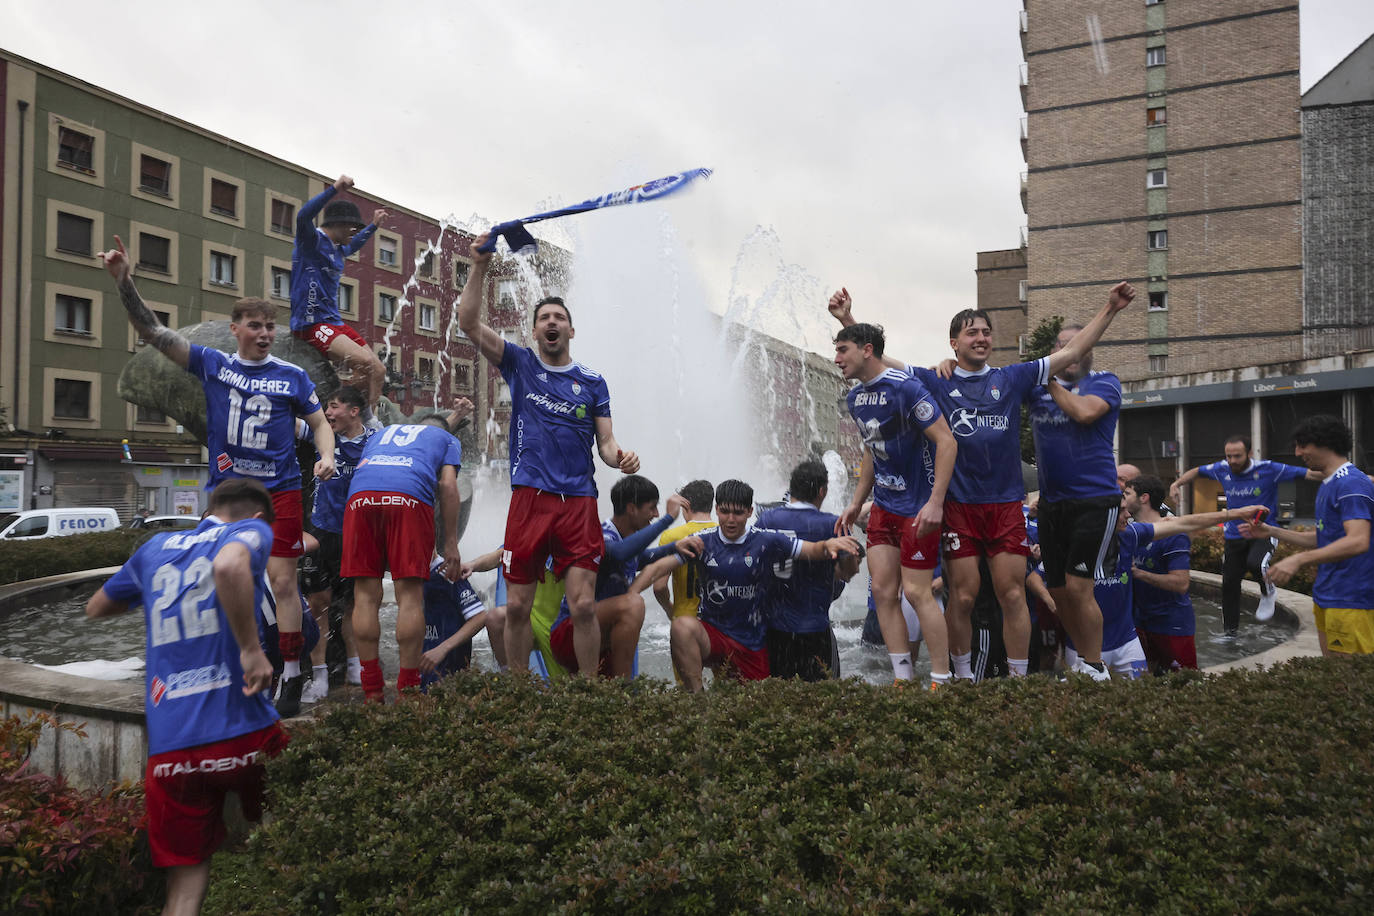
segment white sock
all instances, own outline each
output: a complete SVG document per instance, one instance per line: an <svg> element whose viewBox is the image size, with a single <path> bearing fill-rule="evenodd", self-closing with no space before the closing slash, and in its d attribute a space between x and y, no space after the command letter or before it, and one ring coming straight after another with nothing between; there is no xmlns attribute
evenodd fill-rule
<svg viewBox="0 0 1374 916"><path fill-rule="evenodd" d="M327 685L328 681L328 669L327 665L314 665L312 668L312 679L319 684Z"/></svg>
<svg viewBox="0 0 1374 916"><path fill-rule="evenodd" d="M290 679L299 676L301 672L299 659L294 661L285 661L282 675L283 679Z"/></svg>
<svg viewBox="0 0 1374 916"><path fill-rule="evenodd" d="M1010 675L1014 677L1020 677L1027 675L1028 663L1028 659L1014 659L1009 657L1007 660Z"/></svg>
<svg viewBox="0 0 1374 916"><path fill-rule="evenodd" d="M888 653L894 674L894 680L899 681L911 680L913 676L913 668L910 652L906 653L894 654Z"/></svg>
<svg viewBox="0 0 1374 916"><path fill-rule="evenodd" d="M932 672L931 675L932 686L944 686L951 680L951 673L938 673Z"/></svg>
<svg viewBox="0 0 1374 916"><path fill-rule="evenodd" d="M346 683L357 685L361 683L360 675L361 673L361 664L359 656L352 656L347 658Z"/></svg>
<svg viewBox="0 0 1374 916"><path fill-rule="evenodd" d="M962 679L973 680L973 674L971 668L971 660L972 654L971 651L963 654L951 654L951 658L953 662L954 672L955 677Z"/></svg>

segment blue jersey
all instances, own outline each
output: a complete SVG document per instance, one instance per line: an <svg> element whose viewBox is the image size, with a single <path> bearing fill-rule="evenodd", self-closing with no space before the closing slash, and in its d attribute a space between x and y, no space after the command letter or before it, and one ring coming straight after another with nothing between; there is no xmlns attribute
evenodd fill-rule
<svg viewBox="0 0 1374 916"><path fill-rule="evenodd" d="M1003 503L1022 500L1026 494L1021 472L1020 407L1028 401L1033 387L1048 383L1048 357L1039 360L998 368L988 367L973 373L957 368L950 379L942 379L932 370L916 367L908 367L935 398L957 440L958 451L948 497L954 501L969 504Z"/></svg>
<svg viewBox="0 0 1374 916"><path fill-rule="evenodd" d="M1264 505L1269 511L1269 520L1277 520L1277 484L1282 481L1304 479L1307 472L1305 468L1267 460L1252 460L1248 468L1239 474L1233 473L1228 463L1224 460L1198 467L1198 474L1221 483L1227 499L1227 505L1233 509L1251 505ZM1242 537L1239 530L1242 520L1232 520L1225 523L1225 539L1238 539Z"/></svg>
<svg viewBox="0 0 1374 916"><path fill-rule="evenodd" d="M1133 583L1134 612L1136 624L1139 628L1151 633L1184 636L1193 636L1195 632L1195 615L1189 594L1171 592L1135 579ZM1180 533L1144 544L1136 551L1134 565L1150 572L1162 574L1181 569L1189 571L1191 542L1188 535Z"/></svg>
<svg viewBox="0 0 1374 916"><path fill-rule="evenodd" d="M452 465L457 470L461 464L461 448L458 440L445 430L431 424L390 425L368 439L361 458L353 474L348 494L350 498L362 492L384 492L410 495L430 506L434 505L437 480L443 466Z"/></svg>
<svg viewBox="0 0 1374 916"><path fill-rule="evenodd" d="M783 532L751 527L736 541L727 541L716 528L704 530L698 535L705 546L702 555L694 560L702 571L699 581L700 601L698 617L750 650L760 650L764 647L766 631L762 605L763 580L769 565L796 558L801 548L801 540Z"/></svg>
<svg viewBox="0 0 1374 916"><path fill-rule="evenodd" d="M770 628L793 633L813 633L827 630L830 624L829 609L832 602L839 597L845 583L835 572L835 561L829 560L811 562L787 559L773 564L765 584L763 603L764 618ZM821 541L832 537L837 517L805 502L792 502L783 507L766 510L759 518L758 527L779 531L806 541Z"/></svg>
<svg viewBox="0 0 1374 916"><path fill-rule="evenodd" d="M202 381L206 401L207 447L210 458L210 488L229 478L251 478L259 481L270 491L299 488L301 476L296 452L295 419L322 410L313 383L302 368L271 355L258 362L191 343L187 370Z"/></svg>
<svg viewBox="0 0 1374 916"><path fill-rule="evenodd" d="M317 529L342 534L344 509L346 504L353 473L362 457L366 443L376 430L364 427L364 431L353 439L335 435L335 474L329 480L316 480L311 519L311 524ZM305 438L313 442L313 435L308 429Z"/></svg>
<svg viewBox="0 0 1374 916"><path fill-rule="evenodd" d="M1320 483L1316 504L1317 548L1327 546L1345 535L1344 522L1354 520L1370 521L1374 511L1374 488L1367 476L1350 463L1346 463ZM1357 556L1334 563L1325 563L1318 566L1312 593L1313 601L1324 609L1374 609L1374 550L1367 550Z"/></svg>
<svg viewBox="0 0 1374 916"><path fill-rule="evenodd" d="M451 582L441 574L442 558L435 558L431 565L430 574L423 587L425 627L423 650L427 651L436 647L457 633L464 623L485 610L478 595L466 578ZM464 645L455 647L433 671L422 676L421 687L426 687L442 677L468 667L471 655L471 641Z"/></svg>
<svg viewBox="0 0 1374 916"><path fill-rule="evenodd" d="M854 386L847 395L848 408L872 457L874 466L874 501L885 510L906 517L914 517L928 500L934 480L934 445L922 434L939 416L938 407L919 380L896 370L888 369L871 380Z"/></svg>
<svg viewBox="0 0 1374 916"><path fill-rule="evenodd" d="M1122 397L1120 380L1111 372L1091 372L1068 389L1082 396L1098 396L1108 404L1108 411L1092 423L1084 424L1073 421L1054 402L1047 387L1041 386L1035 388L1029 401L1029 417L1034 437L1041 498L1050 501L1090 499L1120 497L1120 488L1117 483L1114 441Z"/></svg>
<svg viewBox="0 0 1374 916"><path fill-rule="evenodd" d="M500 365L501 374L511 392L512 412L509 449L512 486L526 486L566 496L596 496L592 451L595 440L595 417L611 417L608 388L602 376L576 362L559 368L543 364L532 350L506 343Z"/></svg>
<svg viewBox="0 0 1374 916"><path fill-rule="evenodd" d="M346 245L336 245L321 229L315 228L314 219L336 192L332 184L300 208L296 217L295 240L292 256L290 329L294 332L318 323L337 325L344 323L338 308L337 297L346 258L363 247L377 229L373 223L357 232Z"/></svg>
<svg viewBox="0 0 1374 916"><path fill-rule="evenodd" d="M254 583L254 606L261 602L265 585L264 573L272 542L271 528L262 520L252 519L226 524L207 519L196 531L158 535L143 544L103 588L111 600L143 603L147 627L146 650L147 691L145 706L150 755L222 741L265 728L279 718L266 691L245 697L240 651L217 597L212 565L221 548L238 543L249 551Z"/></svg>

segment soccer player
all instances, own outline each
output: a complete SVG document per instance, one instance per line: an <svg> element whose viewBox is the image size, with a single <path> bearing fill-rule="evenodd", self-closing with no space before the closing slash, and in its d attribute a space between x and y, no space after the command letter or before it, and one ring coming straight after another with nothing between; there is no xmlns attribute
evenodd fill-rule
<svg viewBox="0 0 1374 916"><path fill-rule="evenodd" d="M714 487L707 480L694 480L683 486L678 492L684 502L682 523L667 530L659 537L659 546L667 545L716 525L712 515L714 500ZM696 615L699 603L698 584L696 580L696 566L686 563L654 583L653 590L656 599L670 619L677 616Z"/></svg>
<svg viewBox="0 0 1374 916"><path fill-rule="evenodd" d="M325 405L325 417L334 434L336 474L328 480L316 483L311 518L307 530L319 543L318 550L304 555L300 567L300 583L312 616L323 633L329 633L329 611L332 604L342 611L342 635L347 652L347 683L360 683L360 664L353 635L353 580L341 576L343 516L353 472L361 458L367 441L374 431L363 424L362 414L366 407L364 396L357 388L345 385L330 396ZM312 678L300 697L303 704L316 702L328 695L328 674L325 658L326 640L321 640L312 657Z"/></svg>
<svg viewBox="0 0 1374 916"><path fill-rule="evenodd" d="M1224 460L1186 470L1169 488L1170 496L1177 506L1184 485L1189 484L1199 476L1218 481L1222 485L1228 504L1255 503L1265 505L1271 520L1277 521L1278 484L1283 481L1300 479L1321 480L1321 475L1309 468L1272 461L1252 459L1250 438L1237 434L1229 437L1223 445ZM1226 636L1236 636L1239 627L1241 584L1248 570L1260 584L1261 597L1256 610L1256 620L1266 621L1272 617L1277 593L1265 573L1278 542L1275 537L1248 539L1241 535L1238 523L1230 523L1225 527L1224 542L1222 592L1223 629Z"/></svg>
<svg viewBox="0 0 1374 916"><path fill-rule="evenodd" d="M504 574L507 582L506 651L511 670L524 671L533 639L529 617L535 589L548 557L553 556L555 578L566 579L566 593L573 620L573 639L580 670L595 671L600 655L600 632L594 611L596 575L603 551L602 532L597 512L592 447L606 465L631 475L640 469L636 453L621 448L613 434L608 387L600 374L571 360L570 343L575 334L569 310L560 297L548 297L534 306L533 327L537 350L509 345L479 317L492 253L479 251L490 237L484 233L471 243L472 267L458 304L459 327L489 361L497 365L511 393L510 458L512 493L505 535Z"/></svg>
<svg viewBox="0 0 1374 916"><path fill-rule="evenodd" d="M464 575L451 582L443 573L444 558L436 554L431 561L429 578L423 584L423 597L425 628L420 666L422 690L426 690L441 678L470 666L473 637L484 628L488 614L475 590Z"/></svg>
<svg viewBox="0 0 1374 916"><path fill-rule="evenodd" d="M1112 565L1121 490L1117 482L1114 441L1121 401L1121 381L1111 372L1092 371L1092 350L1085 350L1076 362L1059 367L1047 385L1032 390L1028 411L1035 444L1040 491L1037 513L1038 535L1045 583L1054 599L1058 619L1077 647L1093 662L1102 624L1102 613L1095 600L1096 581L1105 578ZM1082 331L1081 326L1070 324L1060 329L1051 352L1062 352Z"/></svg>
<svg viewBox="0 0 1374 916"><path fill-rule="evenodd" d="M753 511L753 488L739 480L726 480L716 488L715 501L719 526L677 542L677 553L650 564L634 581L630 591L641 591L694 553L701 568L700 588L701 600L698 615L674 617L670 632L670 649L675 667L689 692L701 692L704 667L745 680L761 680L770 676L761 595L766 565L791 560L817 561L836 558L842 552L858 555L860 546L850 536L835 537L820 541L804 541L785 533L747 525Z"/></svg>
<svg viewBox="0 0 1374 916"><path fill-rule="evenodd" d="M1134 610L1137 632L1151 670L1158 674L1183 668L1198 669L1195 642L1195 613L1189 596L1191 540L1187 534L1179 533L1154 539L1137 551L1132 569ZM1153 476L1138 476L1126 483L1124 508L1135 522L1158 524L1164 517L1159 510L1167 493L1163 481Z"/></svg>
<svg viewBox="0 0 1374 916"><path fill-rule="evenodd" d="M770 676L780 678L798 678L811 682L840 677L838 650L828 611L860 566L857 553L835 561L827 559L814 562L789 559L773 564L765 581L763 603ZM825 540L834 532L838 517L820 510L828 492L828 474L823 462L812 459L800 463L791 473L788 491L791 501L780 507L767 509L757 518L756 527L775 530L809 541Z"/></svg>
<svg viewBox="0 0 1374 916"><path fill-rule="evenodd" d="M1112 288L1102 309L1065 347L1038 360L998 368L987 365L993 347L990 317L981 310L965 310L955 315L950 324L950 344L956 357L948 378L934 370L905 366L931 392L960 445L944 514L945 573L950 589L946 618L955 677L970 677L971 615L979 586L978 557L986 557L1003 615L1003 634L1011 675L1026 674L1030 627L1024 589L1027 543L1021 505L1025 492L1020 469L1020 408L1037 385L1046 385L1055 374L1083 359L1119 311L1127 307L1136 294L1133 286L1123 281ZM1090 625L1079 635L1083 659L1095 677L1106 679ZM854 325L851 296L843 289L831 299L830 310L843 326ZM890 367L904 365L888 357Z"/></svg>
<svg viewBox="0 0 1374 916"><path fill-rule="evenodd" d="M293 336L309 343L327 358L350 367L362 374L367 384L367 400L364 420L369 421L380 397L385 377L385 367L362 336L344 323L338 307L338 293L347 257L361 249L375 232L387 213L384 209L375 210L372 224L364 226L357 205L348 200L332 201L333 196L354 186L353 179L344 174L332 185L308 201L297 213L295 239L292 256L290 328ZM321 226L317 228L313 220L324 210Z"/></svg>
<svg viewBox="0 0 1374 916"><path fill-rule="evenodd" d="M147 625L145 706L149 755L145 778L148 836L154 866L168 868L165 913L199 913L209 883L210 859L226 837L222 814L226 792L238 793L245 816L254 821L261 817L265 757L277 755L288 741L266 691L272 682L272 667L258 642L254 608L266 592L264 574L272 541L273 500L261 483L233 478L218 485L210 496L210 514L195 531L154 535L89 600L85 613L93 618L125 612L133 605L142 603Z"/></svg>
<svg viewBox="0 0 1374 916"><path fill-rule="evenodd" d="M641 594L628 592L629 584L635 579L642 553L672 524L683 499L675 494L670 498L667 513L656 520L659 491L652 482L640 475L623 476L610 490L613 515L601 524L605 550L596 579L594 614L599 631L601 648L597 666L590 669L582 668L574 646L574 623L566 593L550 632L550 645L555 660L570 673L628 678L632 676L636 649L644 618L644 601Z"/></svg>
<svg viewBox="0 0 1374 916"><path fill-rule="evenodd" d="M456 476L461 463L461 448L441 417L432 417L435 422L389 426L370 438L354 473L344 514L342 575L355 578L354 635L360 655L362 685L368 702L383 702L384 675L378 655L383 574L390 570L398 610L396 628L400 664L396 685L398 691L419 686L425 625L423 592L435 546L434 504L437 491L443 526L442 573L452 579L460 578L461 564L458 542L458 522L461 503Z"/></svg>
<svg viewBox="0 0 1374 916"><path fill-rule="evenodd" d="M1374 516L1374 483L1347 460L1352 446L1351 431L1340 418L1318 414L1301 422L1292 434L1296 456L1323 477L1316 501L1317 524L1314 531L1291 531L1261 523L1244 526L1246 537L1276 538L1304 549L1270 565L1266 576L1273 585L1283 586L1302 566L1318 565L1312 592L1315 619L1323 654L1374 654L1374 552L1369 551L1371 520Z"/></svg>
<svg viewBox="0 0 1374 916"><path fill-rule="evenodd" d="M1141 678L1147 669L1146 654L1136 630L1134 614L1132 576L1134 563L1151 541L1202 529L1226 521L1251 517L1264 511L1263 506L1248 506L1207 513L1159 518L1149 523L1131 520L1127 507L1128 496L1122 495L1117 518L1117 556L1107 575L1097 580L1095 599L1102 613L1101 649L1104 662L1110 673L1132 679ZM1076 664L1078 655L1070 632L1066 652L1066 660L1071 670L1094 675Z"/></svg>
<svg viewBox="0 0 1374 916"><path fill-rule="evenodd" d="M881 326L855 323L844 326L835 339L835 361L845 379L859 382L847 394L847 405L865 444L858 484L835 532L848 532L872 492L873 502L867 526L868 564L878 620L897 682L912 679L913 667L900 600L903 593L916 611L931 660L932 688L949 680L948 645L945 618L934 601L931 587L932 571L939 561L943 508L958 449L949 426L923 384L906 373L883 365L885 338Z"/></svg>
<svg viewBox="0 0 1374 916"><path fill-rule="evenodd" d="M302 607L296 579L296 561L303 553L303 538L300 464L296 455L296 417L302 417L310 427L320 454L313 475L323 481L334 475L334 439L311 380L302 368L274 357L270 351L276 334L275 305L254 297L236 301L229 326L238 346L234 355L190 343L185 337L162 325L138 294L131 277L131 266L122 241L115 236L116 248L100 255L118 289L131 323L143 339L200 380L204 390L211 487L227 479L244 477L260 481L272 495L274 513L272 550L267 569L278 612L280 649L284 664L278 710L287 719L298 713L304 680L299 667L302 650Z"/></svg>

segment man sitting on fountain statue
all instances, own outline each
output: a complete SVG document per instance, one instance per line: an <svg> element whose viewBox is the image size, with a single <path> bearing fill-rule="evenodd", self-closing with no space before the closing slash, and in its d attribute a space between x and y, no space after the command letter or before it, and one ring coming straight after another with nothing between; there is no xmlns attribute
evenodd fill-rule
<svg viewBox="0 0 1374 916"><path fill-rule="evenodd" d="M398 691L420 685L425 626L423 584L429 578L436 539L435 501L437 492L442 521L442 575L453 581L461 575L458 532L461 503L457 482L462 450L443 416L433 415L418 423L389 426L370 438L353 477L344 514L342 575L355 579L354 635L361 661L361 680L367 702L383 702L384 676L379 657L382 576L390 570L398 609L396 627L400 669L396 684Z"/></svg>
<svg viewBox="0 0 1374 916"><path fill-rule="evenodd" d="M848 535L809 542L784 532L748 526L753 512L753 487L739 480L727 480L718 485L715 496L718 527L678 541L674 555L655 561L638 574L629 591L639 592L692 556L700 571L701 600L698 615L674 617L670 632L670 649L674 665L689 692L700 692L703 688L703 670L709 666L718 676L729 676L744 680L763 680L770 672L762 603L764 579L770 564L794 560L816 562L862 552L858 543Z"/></svg>
<svg viewBox="0 0 1374 916"><path fill-rule="evenodd" d="M568 308L560 297L547 297L535 306L532 324L537 349L510 345L480 318L492 253L480 250L490 238L486 233L471 242L472 267L459 299L458 327L491 363L497 365L511 393L510 448L512 495L505 533L504 571L508 593L505 635L507 659L513 671L526 671L532 640L530 612L536 586L549 556L553 556L555 577L566 578L566 593L573 619L573 643L581 671L595 671L601 652L600 630L594 610L596 574L604 549L597 510L592 447L606 465L631 475L640 468L637 455L620 447L613 433L608 386L600 374L571 360L570 341L576 335Z"/></svg>
<svg viewBox="0 0 1374 916"><path fill-rule="evenodd" d="M146 714L149 757L146 770L147 833L154 866L168 869L165 913L199 913L208 887L211 857L226 837L223 812L226 793L237 792L244 815L254 821L261 816L266 757L277 755L289 740L266 692L273 678L272 666L258 642L254 611L266 591L263 575L272 544L273 499L261 483L246 479L229 479L218 485L209 498L211 518L192 532L160 534L147 541L89 601L85 612L92 618L121 613L141 602L147 619L147 677Z"/></svg>
<svg viewBox="0 0 1374 916"><path fill-rule="evenodd" d="M116 247L100 256L114 279L133 328L158 351L200 380L204 391L211 487L227 479L244 477L260 481L272 495L274 514L272 552L267 569L278 611L279 640L284 666L278 710L287 718L297 714L304 680L299 667L303 644L301 601L296 579L296 562L303 553L301 471L296 452L296 417L302 417L310 427L320 454L313 475L325 481L334 474L334 439L310 378L303 369L270 354L276 331L276 307L265 299L245 298L235 303L229 327L238 344L235 355L190 343L184 336L162 325L134 287L130 262L121 239L115 236Z"/></svg>
<svg viewBox="0 0 1374 916"><path fill-rule="evenodd" d="M328 359L341 363L362 374L367 386L367 402L362 416L366 426L381 428L372 413L377 407L385 378L385 367L361 335L345 324L339 310L338 295L347 257L361 249L371 237L387 214L385 208L374 211L372 224L364 226L357 205L347 200L332 201L333 196L354 186L353 179L344 174L336 182L308 201L298 210L292 259L290 328L293 336L309 343ZM322 225L318 229L313 222L323 208Z"/></svg>

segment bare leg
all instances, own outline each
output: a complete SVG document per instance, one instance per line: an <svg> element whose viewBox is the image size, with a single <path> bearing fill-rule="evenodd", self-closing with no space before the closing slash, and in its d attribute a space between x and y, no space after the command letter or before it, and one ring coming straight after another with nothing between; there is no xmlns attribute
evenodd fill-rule
<svg viewBox="0 0 1374 916"><path fill-rule="evenodd" d="M1000 553L989 558L989 566L995 592L1003 614L1003 639L1008 658L1024 660L1028 657L1030 633L1030 621L1024 589L1026 557L1013 553Z"/></svg>
<svg viewBox="0 0 1374 916"><path fill-rule="evenodd" d="M675 668L679 673L687 690L694 693L701 692L703 688L703 678L704 660L709 656L710 648L709 638L700 621L695 616L681 616L673 619L670 630L670 649Z"/></svg>
<svg viewBox="0 0 1374 916"><path fill-rule="evenodd" d="M266 567L276 606L279 631L283 633L300 633L302 629L302 613L300 593L297 584L296 572L297 558L270 556Z"/></svg>
<svg viewBox="0 0 1374 916"><path fill-rule="evenodd" d="M566 596L573 629L573 641L580 674L585 677L596 677L601 648L601 628L598 622L594 598L596 573L577 567L569 567L565 574Z"/></svg>
<svg viewBox="0 0 1374 916"><path fill-rule="evenodd" d="M363 375L366 388L365 392L369 408L375 409L380 397L385 377L385 367L377 356L370 349L361 346L351 339L341 334L333 336L328 351L328 357Z"/></svg>
<svg viewBox="0 0 1374 916"><path fill-rule="evenodd" d="M379 611L382 598L382 579L373 577L359 577L354 580L355 601L353 615L353 629L360 659L365 662L378 659L380 632Z"/></svg>
<svg viewBox="0 0 1374 916"><path fill-rule="evenodd" d="M499 668L505 670L508 666L505 642L506 618L506 606L502 605L493 608L489 611L486 620L486 628L493 656Z"/></svg>
<svg viewBox="0 0 1374 916"><path fill-rule="evenodd" d="M396 633L399 650L399 666L404 669L419 669L423 649L424 630L423 579L408 577L393 580L393 586L398 608Z"/></svg>
<svg viewBox="0 0 1374 916"><path fill-rule="evenodd" d="M972 611L981 583L978 557L974 556L947 560L945 564L946 580L950 589L945 614L949 652L960 656L971 652L972 625L971 620Z"/></svg>
<svg viewBox="0 0 1374 916"><path fill-rule="evenodd" d="M889 654L894 655L905 654L908 650L908 637L906 625L900 602L901 573L899 548L892 545L876 545L869 548L867 560L871 580L875 610L885 645Z"/></svg>
<svg viewBox="0 0 1374 916"><path fill-rule="evenodd" d="M927 644L932 674L949 674L949 644L945 618L932 592L933 570L919 570L902 567L901 572L903 590L908 601L914 608L921 626L922 637ZM903 620L903 639L907 636Z"/></svg>
<svg viewBox="0 0 1374 916"><path fill-rule="evenodd" d="M1095 580L1067 574L1065 586L1052 589L1051 594L1055 599L1060 619L1080 658L1085 662L1102 663L1102 640L1103 624L1101 610L1095 599L1094 590Z"/></svg>
<svg viewBox="0 0 1374 916"><path fill-rule="evenodd" d="M311 660L312 666L320 666L325 664L329 630L329 607L333 596L330 590L326 589L307 596L307 604L320 632L320 638L311 654Z"/></svg>
<svg viewBox="0 0 1374 916"><path fill-rule="evenodd" d="M208 888L210 873L210 864L208 860L195 865L183 866L173 866L167 869L166 894L163 916L195 916L199 914Z"/></svg>
<svg viewBox="0 0 1374 916"><path fill-rule="evenodd" d="M595 609L603 644L609 646L609 673L611 677L631 678L633 670L634 658L645 615L645 605L641 594L626 594L596 602Z"/></svg>
<svg viewBox="0 0 1374 916"><path fill-rule="evenodd" d="M505 637L505 652L510 670L516 672L528 672L529 657L533 642L530 614L537 583L513 583L507 580L507 595Z"/></svg>

